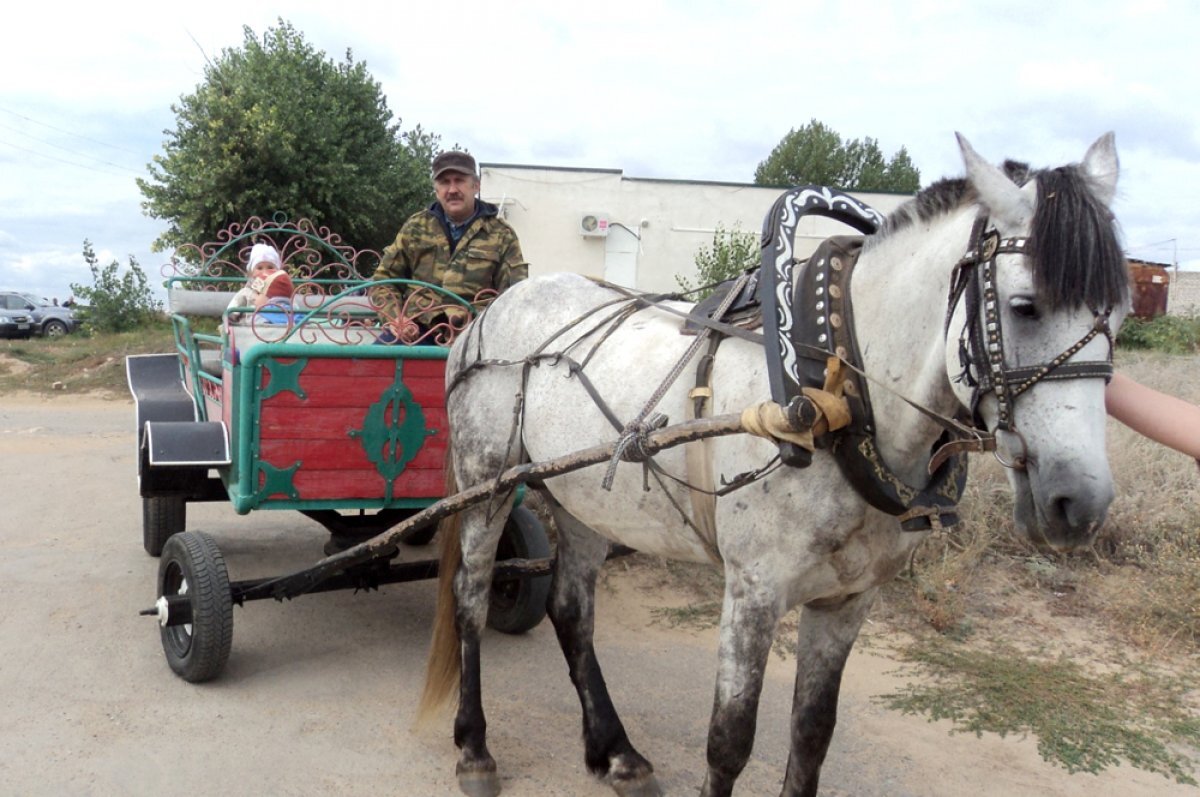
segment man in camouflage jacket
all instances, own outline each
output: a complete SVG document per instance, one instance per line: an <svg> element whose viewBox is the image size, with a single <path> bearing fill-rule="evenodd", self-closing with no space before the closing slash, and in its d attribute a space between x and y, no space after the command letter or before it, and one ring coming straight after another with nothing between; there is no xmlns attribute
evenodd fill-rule
<svg viewBox="0 0 1200 797"><path fill-rule="evenodd" d="M403 278L419 280L440 286L470 302L480 304L528 276L528 266L523 257L517 235L510 225L498 216L498 207L476 197L480 187L474 157L464 152L451 151L440 154L432 163L436 200L430 207L411 216L402 227L393 243L385 249L373 279ZM393 320L393 332L401 339L408 337L401 330L404 316L412 317L423 326L431 326L438 321L434 312L417 312L422 297L393 286L378 286L372 294L384 317ZM440 307L438 313L461 321L467 314L462 308ZM412 301L406 308L405 301L411 297Z"/></svg>

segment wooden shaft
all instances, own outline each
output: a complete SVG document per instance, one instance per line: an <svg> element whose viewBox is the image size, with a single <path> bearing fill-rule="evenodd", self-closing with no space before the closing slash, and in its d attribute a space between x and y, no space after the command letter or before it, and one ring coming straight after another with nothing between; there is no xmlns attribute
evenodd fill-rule
<svg viewBox="0 0 1200 797"><path fill-rule="evenodd" d="M618 440L541 462L520 464L505 471L496 479L470 487L435 503L383 533L334 555L321 560L306 570L267 581L245 592L243 598L249 600L270 597L280 600L295 597L311 590L316 584L353 566L390 554L401 538L409 529L432 524L521 484L561 475L610 460L614 455ZM648 433L642 448L649 454L700 439L745 432L739 413L715 417L691 420Z"/></svg>

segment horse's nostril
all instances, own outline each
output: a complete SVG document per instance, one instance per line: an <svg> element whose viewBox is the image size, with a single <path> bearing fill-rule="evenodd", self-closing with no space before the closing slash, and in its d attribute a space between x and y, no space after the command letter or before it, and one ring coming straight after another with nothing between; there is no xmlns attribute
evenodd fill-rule
<svg viewBox="0 0 1200 797"><path fill-rule="evenodd" d="M1051 505L1053 514L1057 520L1073 525L1071 516L1072 504L1071 498L1067 496L1061 496L1053 500Z"/></svg>

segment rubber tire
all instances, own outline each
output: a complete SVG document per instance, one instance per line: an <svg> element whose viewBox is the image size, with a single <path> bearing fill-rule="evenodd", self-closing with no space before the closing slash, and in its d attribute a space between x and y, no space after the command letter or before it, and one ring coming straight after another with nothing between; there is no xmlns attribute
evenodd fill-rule
<svg viewBox="0 0 1200 797"><path fill-rule="evenodd" d="M170 537L186 529L186 500L179 496L143 496L143 543L146 551L150 556L159 557Z"/></svg>
<svg viewBox="0 0 1200 797"><path fill-rule="evenodd" d="M158 572L158 596L188 593L192 611L192 624L160 627L162 645L168 664L177 675L191 683L200 683L216 677L223 669L230 655L233 625L231 588L227 570L223 557L212 538L200 532L184 532L173 535L163 549Z"/></svg>
<svg viewBox="0 0 1200 797"><path fill-rule="evenodd" d="M42 336L52 338L59 337L68 334L69 330L64 322L53 319L46 322L42 329Z"/></svg>
<svg viewBox="0 0 1200 797"><path fill-rule="evenodd" d="M428 545L436 534L438 530L438 524L434 523L424 528L415 531L407 537L401 539L402 544L412 547L418 547Z"/></svg>
<svg viewBox="0 0 1200 797"><path fill-rule="evenodd" d="M493 584L489 596L488 626L498 631L509 634L525 633L538 625L546 614L551 585L551 574ZM542 524L535 514L526 507L518 506L511 511L499 544L496 557L497 563L512 558L534 559L548 558L551 554L548 538Z"/></svg>

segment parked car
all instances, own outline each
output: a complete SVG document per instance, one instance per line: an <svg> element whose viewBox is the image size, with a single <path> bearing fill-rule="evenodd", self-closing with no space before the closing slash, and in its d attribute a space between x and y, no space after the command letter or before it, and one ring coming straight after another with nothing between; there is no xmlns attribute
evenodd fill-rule
<svg viewBox="0 0 1200 797"><path fill-rule="evenodd" d="M25 311L18 312L9 310L4 306L0 304L0 338L29 338L33 333L33 317Z"/></svg>
<svg viewBox="0 0 1200 797"><path fill-rule="evenodd" d="M7 316L29 316L29 326L23 330L48 337L56 337L77 331L79 323L72 309L51 304L42 299L31 294L13 291L2 291L0 295L0 314ZM14 336L23 336L20 322L12 322L16 328Z"/></svg>

